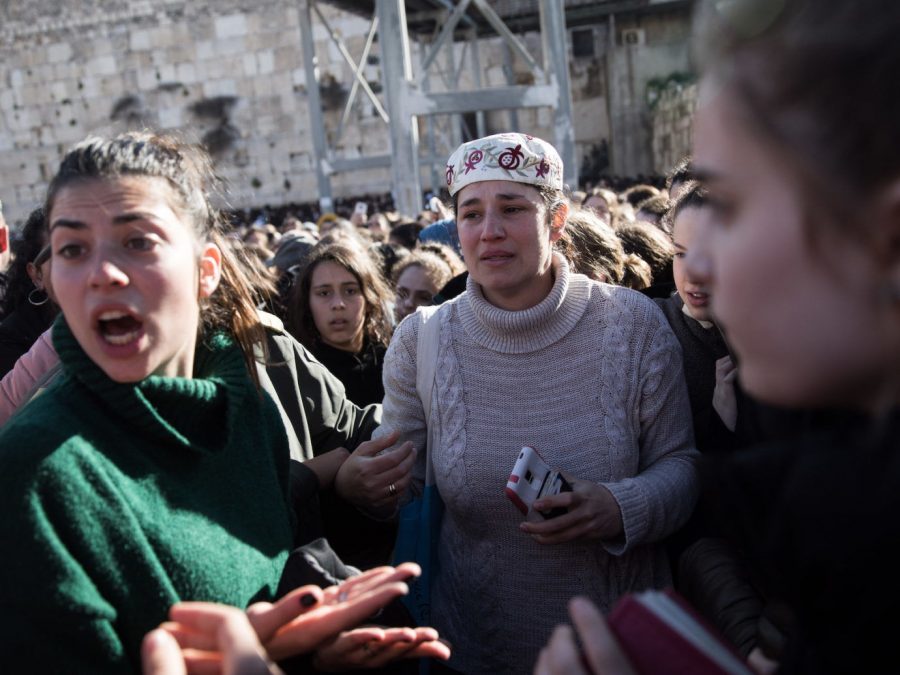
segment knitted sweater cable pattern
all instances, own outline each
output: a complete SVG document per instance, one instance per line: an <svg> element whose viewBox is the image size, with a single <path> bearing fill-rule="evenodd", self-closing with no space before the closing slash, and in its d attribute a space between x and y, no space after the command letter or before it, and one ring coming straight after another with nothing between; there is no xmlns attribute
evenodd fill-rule
<svg viewBox="0 0 900 675"><path fill-rule="evenodd" d="M597 283L570 272L562 257L554 257L555 282L549 296L535 307L519 312L507 312L487 303L478 285L470 280L466 292L440 309L441 334L432 409L440 416L441 438L433 456L438 489L446 505L439 546L440 564L433 591L433 623L455 647L451 666L465 672L530 672L540 649L556 624L566 620L566 603L574 594L586 594L606 610L624 592L667 584L670 572L662 546L654 545L686 520L696 499L697 484L691 422L679 347L663 316L651 301L632 291ZM618 542L579 541L555 546L542 546L517 529L522 517L504 495L504 486L522 445L535 446L550 465L610 488L622 511L626 535ZM422 449L426 438L424 414L415 389L418 320L402 322L386 355L384 419L379 435L393 429ZM425 453L421 451L411 491L422 489Z"/></svg>

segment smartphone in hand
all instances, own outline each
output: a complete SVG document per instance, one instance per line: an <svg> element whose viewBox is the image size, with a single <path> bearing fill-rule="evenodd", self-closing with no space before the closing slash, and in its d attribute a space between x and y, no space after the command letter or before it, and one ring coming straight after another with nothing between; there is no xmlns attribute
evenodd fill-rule
<svg viewBox="0 0 900 675"><path fill-rule="evenodd" d="M535 500L572 490L571 486L559 472L552 469L545 463L536 449L526 446L521 449L506 486L505 494L528 520L533 521L552 518L566 513L566 509L561 507L545 512L537 511L532 507Z"/></svg>

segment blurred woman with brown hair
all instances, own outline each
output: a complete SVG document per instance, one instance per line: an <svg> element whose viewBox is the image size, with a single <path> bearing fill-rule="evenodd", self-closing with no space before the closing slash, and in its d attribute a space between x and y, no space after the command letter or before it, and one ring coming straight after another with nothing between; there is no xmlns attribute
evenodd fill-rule
<svg viewBox="0 0 900 675"><path fill-rule="evenodd" d="M900 600L898 540L900 536L900 159L900 101L896 75L900 70L900 15L896 3L885 0L823 3L812 0L740 0L707 3L700 43L705 69L694 126L693 173L707 191L707 207L685 261L693 279L709 290L710 310L735 351L739 383L747 393L767 404L820 411L826 419L815 427L712 462L706 472L707 491L730 539L745 553L755 583L781 604L786 638L751 653L751 664L759 673L872 673L896 671L896 609ZM568 626L559 628L544 653L536 673L633 672L597 611L579 600L571 607L581 641Z"/></svg>
<svg viewBox="0 0 900 675"><path fill-rule="evenodd" d="M408 256L399 262L394 268L395 290L394 316L397 324L420 306L432 304L433 299L450 280L465 270L465 266L459 258L449 247L434 243L421 244Z"/></svg>

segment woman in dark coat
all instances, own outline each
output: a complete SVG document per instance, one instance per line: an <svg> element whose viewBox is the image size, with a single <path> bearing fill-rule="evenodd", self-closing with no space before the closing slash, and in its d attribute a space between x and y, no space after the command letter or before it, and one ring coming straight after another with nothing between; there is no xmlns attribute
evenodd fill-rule
<svg viewBox="0 0 900 675"><path fill-rule="evenodd" d="M311 251L295 283L288 306L288 328L343 385L348 399L359 406L382 402L384 395L382 376L383 360L392 330L387 304L391 296L374 262L362 248L346 243L322 243ZM320 498L326 538L344 561L362 568L387 564L396 535L396 526L392 523L376 522L362 515L342 491L344 474L334 488L322 492Z"/></svg>

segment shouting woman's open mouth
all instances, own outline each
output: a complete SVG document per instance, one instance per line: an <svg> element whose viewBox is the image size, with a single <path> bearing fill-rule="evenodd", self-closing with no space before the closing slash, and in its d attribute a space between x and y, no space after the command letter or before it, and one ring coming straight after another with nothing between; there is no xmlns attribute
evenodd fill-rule
<svg viewBox="0 0 900 675"><path fill-rule="evenodd" d="M127 312L119 310L108 310L100 313L97 319L98 331L103 340L112 345L119 346L128 344L136 340L142 333L142 322L133 315Z"/></svg>

